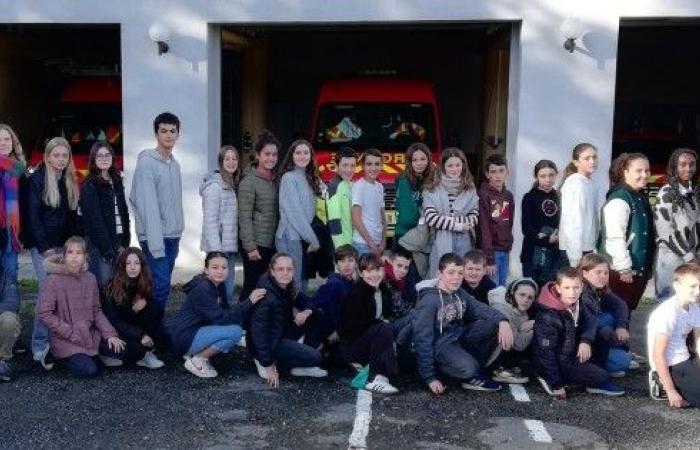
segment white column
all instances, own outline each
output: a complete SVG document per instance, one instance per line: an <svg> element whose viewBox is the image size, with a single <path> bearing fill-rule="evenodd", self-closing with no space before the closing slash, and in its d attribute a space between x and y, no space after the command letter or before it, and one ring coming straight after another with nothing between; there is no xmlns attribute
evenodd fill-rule
<svg viewBox="0 0 700 450"><path fill-rule="evenodd" d="M202 256L199 248L202 221L201 204L198 187L212 160L211 154L218 148L220 137L219 78L218 33L209 28L204 16L171 14L160 17L155 13L125 21L121 28L124 153L127 192L131 186L131 179L138 155L142 149L155 147L153 120L160 112L169 111L177 115L181 121L180 138L173 152L182 168L185 231L182 237L174 280L178 280L202 269ZM159 56L155 44L148 36L148 27L156 20L170 28L169 52Z"/></svg>
<svg viewBox="0 0 700 450"><path fill-rule="evenodd" d="M513 35L520 38L519 48L514 51L511 66L511 89L508 144L509 160L511 171L508 187L513 192L516 203L514 226L515 241L511 255L511 271L515 274L522 273L519 258L522 243L520 202L523 196L532 186L534 164L541 159L553 159L562 173L571 156L571 150L578 142L590 142L599 149L600 164L595 179L603 195L608 186L607 173L610 164L614 110L617 45L619 21L614 5L606 5L596 2L596 8L573 7L567 2L565 12L556 2L550 2L551 8L526 7L520 30ZM568 17L579 19L586 31L582 40L576 41L579 48L572 54L563 49L564 37L561 32L561 24Z"/></svg>

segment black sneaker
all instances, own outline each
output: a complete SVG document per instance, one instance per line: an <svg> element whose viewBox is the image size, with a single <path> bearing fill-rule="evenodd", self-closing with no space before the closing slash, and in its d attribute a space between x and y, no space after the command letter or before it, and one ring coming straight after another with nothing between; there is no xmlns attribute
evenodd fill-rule
<svg viewBox="0 0 700 450"><path fill-rule="evenodd" d="M487 377L482 373L477 373L476 375L462 383L461 387L466 390L487 391L492 392L501 390L502 387L501 384L492 380Z"/></svg>
<svg viewBox="0 0 700 450"><path fill-rule="evenodd" d="M667 395L659 379L658 374L654 371L648 371L648 380L649 392L650 396L653 400L662 401L667 400Z"/></svg>
<svg viewBox="0 0 700 450"><path fill-rule="evenodd" d="M1 359L0 362L0 381L7 382L12 381L14 377L12 369L8 361Z"/></svg>

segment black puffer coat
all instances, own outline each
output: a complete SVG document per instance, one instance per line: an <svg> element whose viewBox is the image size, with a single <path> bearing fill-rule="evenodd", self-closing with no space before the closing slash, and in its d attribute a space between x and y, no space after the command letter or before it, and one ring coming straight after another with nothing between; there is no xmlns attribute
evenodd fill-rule
<svg viewBox="0 0 700 450"><path fill-rule="evenodd" d="M91 245L96 245L102 258L110 260L117 254L119 247L128 247L130 243L129 214L125 198L124 187L120 177L113 178L112 183L99 180L95 175L90 175L84 180L81 191L80 205L85 229L85 233ZM116 227L115 204L115 196L121 220L122 232L121 239L117 240Z"/></svg>

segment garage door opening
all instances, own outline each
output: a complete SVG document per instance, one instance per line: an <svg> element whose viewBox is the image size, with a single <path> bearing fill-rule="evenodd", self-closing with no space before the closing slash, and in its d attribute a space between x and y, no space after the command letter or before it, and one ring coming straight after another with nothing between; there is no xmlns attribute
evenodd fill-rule
<svg viewBox="0 0 700 450"><path fill-rule="evenodd" d="M334 169L333 154L343 144L360 151L377 146L383 153L385 163L382 177L391 209L393 179L404 169L404 153L410 142L421 141L429 145L438 159L442 148L455 145L466 152L473 175L478 176L483 154L506 151L505 139L511 23L471 24L352 26L250 26L222 27L222 142L236 145L249 156L254 135L263 128L271 129L280 139L284 147L300 136L312 141L321 165L322 178L328 179Z"/></svg>
<svg viewBox="0 0 700 450"><path fill-rule="evenodd" d="M71 145L75 164L82 177L86 174L89 149L96 140L109 141L117 153L116 164L122 169L122 122L120 52L120 31L118 25L52 25L13 25L0 28L0 57L4 63L0 66L0 121L11 125L18 134L30 166L35 166L43 160L43 150L47 141L53 137L60 136L66 138Z"/></svg>
<svg viewBox="0 0 700 450"><path fill-rule="evenodd" d="M613 150L613 158L624 152L641 152L649 157L652 175L649 185L649 190L653 200L655 194L666 181L666 165L671 152L677 148L685 146L700 151L700 61L697 57L700 52L700 21L688 21L657 19L651 20L622 21L619 36Z"/></svg>

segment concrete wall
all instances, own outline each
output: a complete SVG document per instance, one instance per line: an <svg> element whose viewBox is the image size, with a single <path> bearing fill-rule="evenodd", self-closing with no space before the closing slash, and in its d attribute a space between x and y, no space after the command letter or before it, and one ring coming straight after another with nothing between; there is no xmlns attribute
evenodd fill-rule
<svg viewBox="0 0 700 450"><path fill-rule="evenodd" d="M614 98L619 17L700 17L700 2L692 0L593 0L585 2L565 2L554 0L391 0L331 2L323 0L234 0L127 0L117 3L105 0L1 0L0 5L0 23L98 22L121 24L124 103L124 122L126 173L129 178L139 149L153 144L151 120L158 112L168 109L179 115L183 121L182 137L176 151L183 164L187 228L178 265L191 267L199 263L198 245L201 223L197 184L219 142L217 87L210 84L219 72L219 60L212 55L219 42L215 24L336 22L363 23L446 21L519 21L519 42L514 42L510 88L508 155L512 167L509 185L518 199L528 190L531 180L531 167L534 161L547 156L562 165L569 159L570 150L576 142L586 140L598 145L602 162L597 179L603 184L610 155ZM580 19L587 31L579 50L570 55L562 47L561 23L568 17ZM149 25L156 20L166 23L172 30L171 52L159 57L147 33Z"/></svg>

